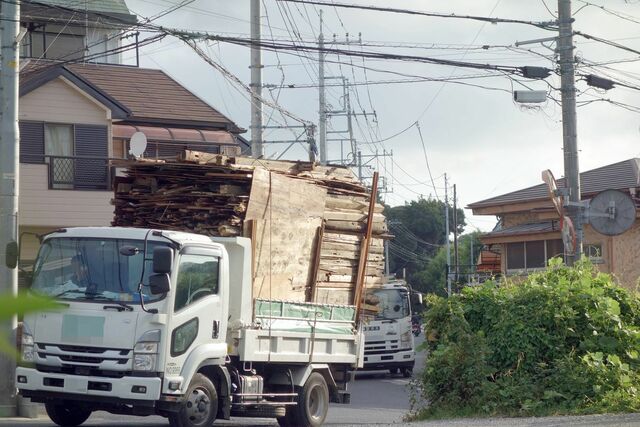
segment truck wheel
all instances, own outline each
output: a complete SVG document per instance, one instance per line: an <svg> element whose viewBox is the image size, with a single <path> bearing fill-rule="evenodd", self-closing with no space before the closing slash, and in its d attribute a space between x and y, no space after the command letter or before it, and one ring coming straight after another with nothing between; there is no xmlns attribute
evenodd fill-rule
<svg viewBox="0 0 640 427"><path fill-rule="evenodd" d="M390 374L394 375L398 374L399 370L398 368L391 368L389 369L390 373Z"/></svg>
<svg viewBox="0 0 640 427"><path fill-rule="evenodd" d="M409 378L413 375L413 371L412 368L402 368L402 374L404 378Z"/></svg>
<svg viewBox="0 0 640 427"><path fill-rule="evenodd" d="M80 425L86 421L91 414L91 411L86 409L75 407L74 403L67 402L66 404L56 403L45 403L45 408L48 416L54 423L62 427L75 427Z"/></svg>
<svg viewBox="0 0 640 427"><path fill-rule="evenodd" d="M329 392L328 387L324 378L320 373L314 372L309 377L298 395L297 405L293 407L287 408L287 415L283 418L279 418L278 421L281 426L314 427L321 426L325 419L329 408Z"/></svg>
<svg viewBox="0 0 640 427"><path fill-rule="evenodd" d="M185 396L185 400L179 412L170 414L169 421L171 427L208 427L215 421L218 409L218 397L214 384L205 376L199 373L194 375Z"/></svg>

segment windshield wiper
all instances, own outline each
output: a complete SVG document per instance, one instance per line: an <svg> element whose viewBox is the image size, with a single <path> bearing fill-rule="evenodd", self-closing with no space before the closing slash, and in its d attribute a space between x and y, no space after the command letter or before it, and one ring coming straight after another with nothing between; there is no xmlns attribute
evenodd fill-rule
<svg viewBox="0 0 640 427"><path fill-rule="evenodd" d="M87 293L83 290L81 289L69 289L52 296L53 298L57 298L67 294L74 293L78 293L85 294Z"/></svg>
<svg viewBox="0 0 640 427"><path fill-rule="evenodd" d="M119 312L124 311L133 311L133 307L132 306L120 301L110 299L105 297L105 300L112 301L118 305L104 305L103 308L104 310L114 308L118 310Z"/></svg>
<svg viewBox="0 0 640 427"><path fill-rule="evenodd" d="M118 309L118 311L133 311L133 307L121 301L110 298L104 295L100 292L92 292L90 293L86 293L88 299L93 300L108 301L117 304L116 306L111 306L107 305L103 306L103 309L114 308Z"/></svg>

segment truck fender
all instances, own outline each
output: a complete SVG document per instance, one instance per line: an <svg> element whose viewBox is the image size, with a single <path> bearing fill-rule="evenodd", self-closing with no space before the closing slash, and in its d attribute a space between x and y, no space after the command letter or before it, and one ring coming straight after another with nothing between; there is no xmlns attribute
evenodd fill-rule
<svg viewBox="0 0 640 427"><path fill-rule="evenodd" d="M191 351L184 364L181 371L181 375L185 380L181 385L180 394L185 394L192 378L206 360L207 365L217 365L224 366L227 352L227 345L223 342L219 343L211 343L200 345Z"/></svg>
<svg viewBox="0 0 640 427"><path fill-rule="evenodd" d="M231 382L230 375L226 367L220 365L218 360L208 359L201 363L197 370L198 373L202 373L210 379L216 387L219 399L218 415L217 416L218 419L229 419L231 411Z"/></svg>
<svg viewBox="0 0 640 427"><path fill-rule="evenodd" d="M302 387L313 372L318 372L323 375L324 378L331 393L337 392L337 386L330 369L327 364L308 364L308 365L290 368L294 386ZM290 386L292 381L289 379L286 371L281 371L271 376L268 384Z"/></svg>

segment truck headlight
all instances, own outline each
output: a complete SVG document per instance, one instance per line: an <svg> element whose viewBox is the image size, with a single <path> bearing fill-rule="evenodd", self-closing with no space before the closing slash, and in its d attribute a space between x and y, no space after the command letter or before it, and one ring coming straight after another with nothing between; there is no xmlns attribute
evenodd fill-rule
<svg viewBox="0 0 640 427"><path fill-rule="evenodd" d="M25 362L33 362L35 359L34 344L34 340L32 335L24 335L23 333L22 340L22 360Z"/></svg>
<svg viewBox="0 0 640 427"><path fill-rule="evenodd" d="M21 333L21 355L22 361L27 362L35 362L34 340L33 336L30 330L27 325L23 323Z"/></svg>
<svg viewBox="0 0 640 427"><path fill-rule="evenodd" d="M142 335L134 347L133 358L133 371L152 371L156 370L159 343L160 339L160 330L151 330L153 331L148 331Z"/></svg>
<svg viewBox="0 0 640 427"><path fill-rule="evenodd" d="M411 346L411 333L412 332L408 331L402 334L401 335L400 340L401 348L410 348Z"/></svg>
<svg viewBox="0 0 640 427"><path fill-rule="evenodd" d="M157 358L157 354L134 354L133 365L133 370L140 371L151 371L155 370Z"/></svg>

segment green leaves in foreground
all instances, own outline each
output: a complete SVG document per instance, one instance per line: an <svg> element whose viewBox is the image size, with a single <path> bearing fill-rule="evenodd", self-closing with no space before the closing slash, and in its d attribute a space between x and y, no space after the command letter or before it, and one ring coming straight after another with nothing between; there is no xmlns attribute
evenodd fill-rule
<svg viewBox="0 0 640 427"><path fill-rule="evenodd" d="M449 298L431 297L425 318L428 354L425 370L416 387L419 394L414 401L430 401L427 407L414 408L418 417L454 416L458 414L519 416L640 411L640 298L614 283L611 276L597 272L586 260L569 269L554 260L545 272L531 275L522 283L486 283L480 286L464 289L462 293Z"/></svg>
<svg viewBox="0 0 640 427"><path fill-rule="evenodd" d="M0 295L0 322L7 322L14 316L19 315L23 315L27 313L46 310L59 309L61 306L53 300L42 296L27 294L22 294L18 296L11 294ZM15 345L9 339L6 334L6 331L0 330L0 352L14 356L17 354Z"/></svg>

